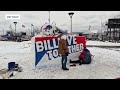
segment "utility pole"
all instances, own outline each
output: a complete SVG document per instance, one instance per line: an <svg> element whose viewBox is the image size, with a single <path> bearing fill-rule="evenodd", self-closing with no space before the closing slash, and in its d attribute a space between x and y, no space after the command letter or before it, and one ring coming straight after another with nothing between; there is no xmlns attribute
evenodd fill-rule
<svg viewBox="0 0 120 90"><path fill-rule="evenodd" d="M102 35L103 31L102 28L103 30L102 25L102 17L101 20L101 38L103 42L103 33Z"/></svg>
<svg viewBox="0 0 120 90"><path fill-rule="evenodd" d="M71 22L71 35L72 33L72 16L75 14L73 12L69 12L68 15L70 16Z"/></svg>
<svg viewBox="0 0 120 90"><path fill-rule="evenodd" d="M3 36L4 34L4 28L3 30Z"/></svg>
<svg viewBox="0 0 120 90"><path fill-rule="evenodd" d="M31 37L33 33L32 30L33 24L31 24Z"/></svg>
<svg viewBox="0 0 120 90"><path fill-rule="evenodd" d="M118 43L120 39L120 26L119 28L119 36Z"/></svg>
<svg viewBox="0 0 120 90"><path fill-rule="evenodd" d="M48 20L50 25L50 10L49 12L49 19Z"/></svg>
<svg viewBox="0 0 120 90"><path fill-rule="evenodd" d="M13 22L15 25L15 37L16 35L16 26L17 22Z"/></svg>
<svg viewBox="0 0 120 90"><path fill-rule="evenodd" d="M89 24L89 31L91 27Z"/></svg>

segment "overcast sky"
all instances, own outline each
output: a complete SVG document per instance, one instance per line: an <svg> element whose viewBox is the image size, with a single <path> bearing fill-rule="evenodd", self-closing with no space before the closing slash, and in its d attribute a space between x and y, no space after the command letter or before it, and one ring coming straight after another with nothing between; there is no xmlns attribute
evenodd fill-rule
<svg viewBox="0 0 120 90"><path fill-rule="evenodd" d="M35 27L39 27L39 28L46 22L48 22L49 13L48 11L0 11L0 31L4 30L2 29L9 30L9 26L11 25L14 30L14 26L13 22L16 21L18 22L17 26L17 30L25 30L22 27L22 25L25 25L27 30L29 28L31 28L31 24L34 24ZM73 19L72 18L73 22L73 31L79 31L77 32L87 31L90 24L91 26L91 30L99 30L100 28L101 22L103 22L107 21L108 18L113 18L117 16L119 17L120 13L120 11L73 11L71 12L74 12ZM69 30L70 32L70 18L68 14L70 11L52 11L50 12L51 14L51 23L55 21L57 26L62 29L65 30ZM5 15L7 15L8 14L15 14L20 15L20 19L18 20L11 20L5 19Z"/></svg>

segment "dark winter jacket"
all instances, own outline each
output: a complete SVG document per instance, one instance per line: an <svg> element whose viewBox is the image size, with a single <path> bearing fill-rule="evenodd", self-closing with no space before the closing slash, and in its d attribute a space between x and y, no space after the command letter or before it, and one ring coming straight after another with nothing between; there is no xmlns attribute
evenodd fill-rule
<svg viewBox="0 0 120 90"><path fill-rule="evenodd" d="M88 63L91 62L91 57L92 55L89 50L85 48L80 54L79 57L79 61L81 58L84 62Z"/></svg>
<svg viewBox="0 0 120 90"><path fill-rule="evenodd" d="M58 53L62 55L66 55L67 52L68 54L68 48L66 42L66 40L62 39L60 39L59 42L58 49Z"/></svg>

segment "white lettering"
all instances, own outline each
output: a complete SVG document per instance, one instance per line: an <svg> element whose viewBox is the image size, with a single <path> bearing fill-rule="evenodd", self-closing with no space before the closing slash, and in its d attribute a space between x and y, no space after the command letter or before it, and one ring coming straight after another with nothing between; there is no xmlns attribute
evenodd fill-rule
<svg viewBox="0 0 120 90"><path fill-rule="evenodd" d="M71 47L72 49L72 53L75 53L76 51L76 45L72 45Z"/></svg>
<svg viewBox="0 0 120 90"><path fill-rule="evenodd" d="M69 53L71 53L71 46L68 46Z"/></svg>
<svg viewBox="0 0 120 90"><path fill-rule="evenodd" d="M56 49L54 50L53 51L53 57L56 57L54 58L58 57L58 50Z"/></svg>
<svg viewBox="0 0 120 90"><path fill-rule="evenodd" d="M54 48L52 46L51 48L50 41L50 40L47 40L48 46L48 50L50 50Z"/></svg>
<svg viewBox="0 0 120 90"><path fill-rule="evenodd" d="M75 44L77 44L75 35L73 38L73 44L77 45Z"/></svg>
<svg viewBox="0 0 120 90"><path fill-rule="evenodd" d="M37 52L40 52L44 50L43 42L41 41L37 42L36 43Z"/></svg>
<svg viewBox="0 0 120 90"><path fill-rule="evenodd" d="M48 51L47 52L49 60L53 59L52 58L52 50Z"/></svg>
<svg viewBox="0 0 120 90"><path fill-rule="evenodd" d="M53 44L54 48L58 48L58 45L57 47L56 42L54 38L53 40Z"/></svg>
<svg viewBox="0 0 120 90"><path fill-rule="evenodd" d="M71 36L67 36L67 40L69 46L70 44L71 46L72 40L73 37Z"/></svg>
<svg viewBox="0 0 120 90"><path fill-rule="evenodd" d="M77 53L80 49L80 44L77 44L76 47L76 48Z"/></svg>
<svg viewBox="0 0 120 90"><path fill-rule="evenodd" d="M84 49L83 44L80 44L80 51L82 51Z"/></svg>
<svg viewBox="0 0 120 90"><path fill-rule="evenodd" d="M47 45L46 40L43 41L44 43L45 50L49 49L47 47Z"/></svg>

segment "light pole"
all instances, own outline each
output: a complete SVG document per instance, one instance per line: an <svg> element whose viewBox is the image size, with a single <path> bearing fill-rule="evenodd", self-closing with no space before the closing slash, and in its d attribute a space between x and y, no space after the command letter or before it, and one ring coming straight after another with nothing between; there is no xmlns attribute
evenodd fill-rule
<svg viewBox="0 0 120 90"><path fill-rule="evenodd" d="M13 22L15 25L15 36L16 34L16 26L17 22Z"/></svg>
<svg viewBox="0 0 120 90"><path fill-rule="evenodd" d="M32 23L33 29L33 37L35 34L34 25Z"/></svg>
<svg viewBox="0 0 120 90"><path fill-rule="evenodd" d="M31 24L31 37L32 35L32 30L33 24Z"/></svg>
<svg viewBox="0 0 120 90"><path fill-rule="evenodd" d="M89 24L89 31L91 27Z"/></svg>
<svg viewBox="0 0 120 90"><path fill-rule="evenodd" d="M25 28L25 25L22 25L23 28ZM26 36L27 34L27 29L26 31Z"/></svg>
<svg viewBox="0 0 120 90"><path fill-rule="evenodd" d="M50 10L49 12L49 25L50 23Z"/></svg>
<svg viewBox="0 0 120 90"><path fill-rule="evenodd" d="M72 17L74 13L73 12L69 12L71 13L68 13L71 19L71 35L72 33Z"/></svg>

